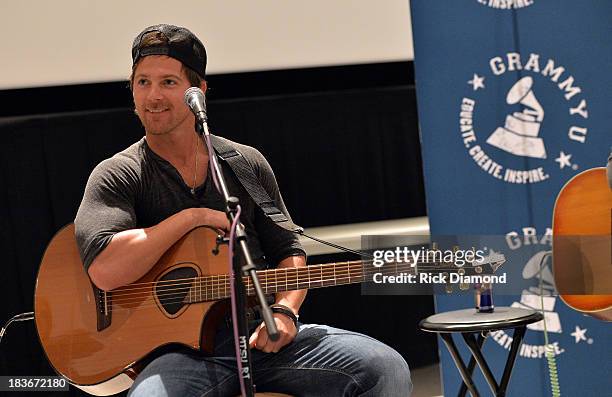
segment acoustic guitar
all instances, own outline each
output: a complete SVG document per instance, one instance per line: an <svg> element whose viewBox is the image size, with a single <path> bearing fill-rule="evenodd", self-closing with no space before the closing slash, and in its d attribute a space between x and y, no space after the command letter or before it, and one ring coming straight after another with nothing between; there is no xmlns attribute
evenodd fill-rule
<svg viewBox="0 0 612 397"><path fill-rule="evenodd" d="M226 317L230 292L230 280L227 274L228 256L226 245L221 245L217 252L217 235L214 230L204 227L194 229L172 246L145 276L132 284L106 292L95 287L89 279L80 259L74 235L74 225L68 225L57 233L45 251L38 274L35 293L35 321L39 337L48 359L56 371L78 388L95 395L108 395L120 392L130 387L142 363L150 353L173 344L178 344L207 353L213 352L214 332L218 322ZM374 271L386 274L458 271L453 262L439 263L426 262L415 264L406 263L374 268L371 264L359 261L257 271L264 292L268 294L282 291L315 288L369 281ZM464 274L487 274L496 270L506 259L500 254L482 261L464 265ZM249 295L255 294L250 280L245 278L245 287Z"/></svg>
<svg viewBox="0 0 612 397"><path fill-rule="evenodd" d="M553 218L553 271L556 287L562 300L571 308L602 320L612 321L612 191L609 186L605 168L593 168L576 175L562 188L556 200Z"/></svg>

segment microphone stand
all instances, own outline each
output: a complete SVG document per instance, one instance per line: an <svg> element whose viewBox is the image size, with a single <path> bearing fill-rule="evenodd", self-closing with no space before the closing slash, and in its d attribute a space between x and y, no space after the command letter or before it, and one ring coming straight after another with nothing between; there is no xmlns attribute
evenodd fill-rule
<svg viewBox="0 0 612 397"><path fill-rule="evenodd" d="M237 313L237 321L240 361L236 364L243 369L239 374L242 396L254 397L253 373L249 343L249 333L246 312L247 294L242 276L250 276L270 339L274 341L278 340L279 334L256 273L256 269L246 242L247 238L244 226L239 222L236 228L236 239L244 260L245 265L241 266L240 256L235 252L232 259L234 274L234 294ZM196 117L196 131L205 140L209 153L211 169L217 180L226 204L225 211L229 220L232 225L236 217L236 211L239 204L239 199L229 194L225 180L218 163L218 157L213 148L207 123L206 117Z"/></svg>

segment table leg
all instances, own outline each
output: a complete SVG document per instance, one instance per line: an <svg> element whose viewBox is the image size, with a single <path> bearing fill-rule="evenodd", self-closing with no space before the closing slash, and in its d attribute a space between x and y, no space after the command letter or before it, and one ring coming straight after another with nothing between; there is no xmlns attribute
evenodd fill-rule
<svg viewBox="0 0 612 397"><path fill-rule="evenodd" d="M474 358L480 367L486 380L495 396L500 397L505 397L507 387L520 345L526 331L526 326L514 328L513 339L510 351L505 364L504 370L500 384L498 385L491 371L482 354L481 350L482 344L475 340L473 334L469 333L462 334L463 337Z"/></svg>
<svg viewBox="0 0 612 397"><path fill-rule="evenodd" d="M473 397L480 397L480 396L462 359L453 341L451 334L447 333L440 333L440 335L447 347L459 371L464 383L469 391Z"/></svg>
<svg viewBox="0 0 612 397"><path fill-rule="evenodd" d="M513 335L513 339L510 352L505 366L501 381L499 388L501 393L502 392L504 393L500 395L505 395L505 393L515 361L519 348L521 344L526 331L526 326L524 326L515 328Z"/></svg>
<svg viewBox="0 0 612 397"><path fill-rule="evenodd" d="M468 365L467 370L470 377L472 376L474 368L475 368L476 362L473 356L471 356ZM463 382L460 388L458 395L458 397L465 397L467 391L467 387L465 383L466 382ZM477 342L479 348L482 348L482 344L483 346L485 339L486 341L486 336L483 336L481 332L480 334L479 332Z"/></svg>
<svg viewBox="0 0 612 397"><path fill-rule="evenodd" d="M499 388L495 379L489 367L484 358L473 334L471 333L462 333L463 338L465 341L473 357L476 361L480 367L483 374L493 393L493 395L498 396Z"/></svg>

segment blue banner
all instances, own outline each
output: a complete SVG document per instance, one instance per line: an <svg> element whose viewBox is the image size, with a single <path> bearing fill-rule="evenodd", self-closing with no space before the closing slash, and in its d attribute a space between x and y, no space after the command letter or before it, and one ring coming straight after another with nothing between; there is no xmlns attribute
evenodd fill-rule
<svg viewBox="0 0 612 397"><path fill-rule="evenodd" d="M612 385L611 324L584 315L568 307L555 295L550 263L539 269L540 261L552 245L552 215L557 194L569 179L586 169L605 166L612 140L612 1L492 0L459 0L447 1L411 0L417 92L429 220L432 234L500 234L505 236L504 244L490 250L502 251L508 260L505 266L518 267L524 279L533 279L533 286L520 296L494 295L496 306L545 308L549 343L553 345L558 377L562 396L609 396ZM508 389L508 396L545 396L551 394L551 373L544 355L544 324L540 322L529 327L514 368ZM494 332L485 343L484 353L499 381L511 343L512 330ZM439 343L445 396L456 395L462 380L446 349ZM473 307L473 299L464 295L436 295L437 312ZM477 368L474 376L479 390L484 396L491 391ZM549 293L542 301L536 293L540 288ZM527 259L521 252L526 246L532 253ZM469 357L468 349L463 349L464 359Z"/></svg>

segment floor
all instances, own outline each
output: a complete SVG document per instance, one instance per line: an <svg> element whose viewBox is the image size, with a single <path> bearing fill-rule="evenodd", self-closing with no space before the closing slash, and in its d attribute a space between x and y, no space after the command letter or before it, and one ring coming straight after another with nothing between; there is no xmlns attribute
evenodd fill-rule
<svg viewBox="0 0 612 397"><path fill-rule="evenodd" d="M414 388L411 397L442 397L442 391L439 366L435 364L430 366L418 368L411 371L413 384Z"/></svg>

